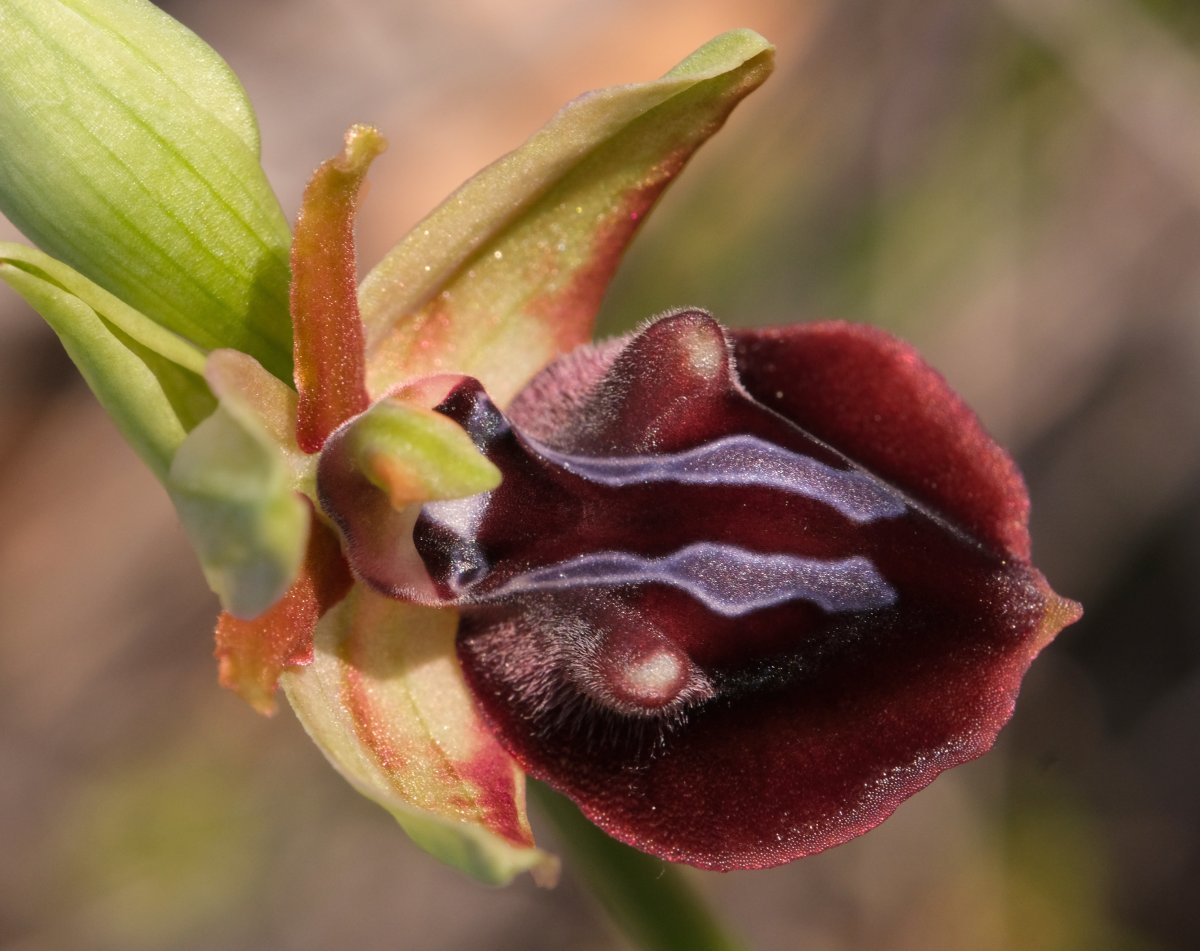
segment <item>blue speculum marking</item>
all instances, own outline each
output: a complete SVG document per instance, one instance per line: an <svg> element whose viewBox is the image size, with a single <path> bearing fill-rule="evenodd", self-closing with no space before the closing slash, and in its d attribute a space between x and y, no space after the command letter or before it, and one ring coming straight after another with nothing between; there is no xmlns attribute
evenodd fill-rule
<svg viewBox="0 0 1200 951"><path fill-rule="evenodd" d="M484 602L516 594L644 584L667 585L687 593L715 613L732 618L795 601L807 601L831 614L883 609L894 604L898 595L867 557L813 558L781 551L763 552L717 541L692 541L665 555L651 556L605 548L529 568L497 585L480 585L492 572L478 535L491 501L491 493L465 500L427 503L424 514L460 540L451 551L443 581L455 596ZM749 434L726 435L681 452L627 456L588 456L560 452L523 434L514 435L531 457L589 483L617 489L660 483L703 486L765 488L818 501L858 525L903 515L908 510L901 497L863 471L839 468Z"/></svg>
<svg viewBox="0 0 1200 951"><path fill-rule="evenodd" d="M839 469L748 434L721 437L691 449L678 453L622 457L590 457L560 453L525 436L526 442L546 460L592 482L617 487L656 482L703 485L734 485L772 488L822 502L858 524L901 515L906 510L903 501L876 480L862 471Z"/></svg>
<svg viewBox="0 0 1200 951"><path fill-rule="evenodd" d="M738 616L797 600L811 601L830 614L886 608L895 602L895 592L863 556L826 560L782 554L761 554L728 544L699 542L659 559L614 551L595 552L521 574L492 594L539 592L583 587L659 583L683 589L711 610L725 616Z"/></svg>

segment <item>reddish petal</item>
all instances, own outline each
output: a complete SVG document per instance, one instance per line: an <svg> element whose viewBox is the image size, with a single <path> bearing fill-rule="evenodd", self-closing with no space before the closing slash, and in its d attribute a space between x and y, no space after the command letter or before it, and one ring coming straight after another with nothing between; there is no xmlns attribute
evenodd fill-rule
<svg viewBox="0 0 1200 951"><path fill-rule="evenodd" d="M353 228L358 195L371 161L386 147L383 138L372 128L357 125L347 132L344 154L320 165L306 189L292 247L291 310L294 328L295 383L299 395L297 437L300 447L310 454L318 451L331 431L346 420L366 409L368 402L365 378L365 338L357 301L357 275Z"/></svg>
<svg viewBox="0 0 1200 951"><path fill-rule="evenodd" d="M726 411L725 404L733 390L728 344L723 330L702 311L683 311L652 324L640 334L598 346L580 348L550 365L520 393L508 412L526 434L548 443L560 451L628 455L632 452L666 452L699 441L713 429L713 417Z"/></svg>
<svg viewBox="0 0 1200 951"><path fill-rule="evenodd" d="M862 325L833 322L733 332L740 383L758 400L916 499L960 525L977 538L1022 560L1029 559L1028 499L1020 473L1009 456L986 434L974 413L911 346L878 329Z"/></svg>
<svg viewBox="0 0 1200 951"><path fill-rule="evenodd" d="M935 610L827 627L807 646L797 646L780 664L791 668L785 677L763 670L745 672L745 686L739 690L736 675L718 684L712 664L684 670L678 683L693 696L660 717L648 716L652 690L666 681L636 675L646 664L647 631L676 651L694 625L712 623L690 607L649 595L611 602L557 596L465 611L459 652L469 681L493 727L522 768L573 798L593 821L616 838L666 859L718 870L770 867L837 845L874 827L942 771L985 753L1010 715L1022 675L1041 646L1079 612L1049 592L1039 574L1023 567L989 574L977 567L959 597ZM612 688L625 678L639 691L625 712ZM725 625L720 636L736 640L740 626ZM663 696L680 696L672 683Z"/></svg>
<svg viewBox="0 0 1200 951"><path fill-rule="evenodd" d="M914 424L906 453L875 453L884 473L863 468L860 442L829 445L751 397L735 378L722 330L703 312L683 312L662 319L623 342L574 355L536 379L504 418L474 381L460 383L437 408L462 425L505 476L498 488L465 504L427 503L414 529L415 548L440 599L463 606L459 650L465 673L497 735L525 770L564 791L610 834L664 858L720 869L770 866L837 844L872 827L941 771L987 750L1010 713L1022 674L1038 651L1079 609L1053 594L1039 573L990 534L963 531L994 511L963 502L978 497L1023 513L1026 499L1013 467L948 388L905 347L878 335L856 335L864 359L840 367L875 399L838 402L834 422L848 432L902 436L875 419L885 408ZM924 444L943 466L974 446L990 463L949 480L960 493L918 495L912 474ZM786 374L777 375L776 406L792 413ZM903 407L912 395L927 401L918 411ZM799 331L781 351L806 341ZM934 423L966 427L961 435Z"/></svg>
<svg viewBox="0 0 1200 951"><path fill-rule="evenodd" d="M287 593L265 613L251 620L244 620L222 611L217 623L215 655L219 662L219 677L222 685L235 691L259 711L269 715L276 710L275 692L280 675L287 667L311 662L313 654L313 632L320 617L349 591L351 577L341 554L338 537L321 521L314 517L303 570Z"/></svg>

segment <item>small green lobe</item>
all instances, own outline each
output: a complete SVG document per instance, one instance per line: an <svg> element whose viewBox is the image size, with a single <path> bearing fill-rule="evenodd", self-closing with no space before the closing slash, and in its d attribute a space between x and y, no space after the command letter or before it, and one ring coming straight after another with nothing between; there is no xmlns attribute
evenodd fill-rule
<svg viewBox="0 0 1200 951"><path fill-rule="evenodd" d="M353 423L348 434L350 450L359 466L375 485L389 494L394 507L427 500L462 498L495 488L500 482L500 471L479 452L465 431L446 416L424 408L408 405L396 399L383 399Z"/></svg>
<svg viewBox="0 0 1200 951"><path fill-rule="evenodd" d="M218 409L190 433L173 458L166 485L210 585L230 613L245 620L260 615L285 594L301 569L312 514L309 503L296 491L301 479L293 458L298 455L287 431L279 433L277 404L287 400L272 391L262 407L254 406L245 393L228 384L236 372L251 383L254 371L267 378L259 387L290 392L243 354L219 350L210 360L210 377L222 384Z"/></svg>

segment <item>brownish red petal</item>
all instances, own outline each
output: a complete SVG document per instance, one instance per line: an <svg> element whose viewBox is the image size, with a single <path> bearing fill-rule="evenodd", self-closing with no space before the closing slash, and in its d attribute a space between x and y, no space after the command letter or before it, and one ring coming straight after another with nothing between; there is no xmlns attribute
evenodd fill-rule
<svg viewBox="0 0 1200 951"><path fill-rule="evenodd" d="M248 621L223 611L217 621L215 654L219 662L219 677L222 685L236 692L261 713L270 714L276 710L275 695L279 677L286 668L311 662L313 654L313 632L319 618L348 592L352 579L342 555L338 538L321 520L313 518L303 569L284 596L262 615Z"/></svg>
<svg viewBox="0 0 1200 951"><path fill-rule="evenodd" d="M876 328L841 321L732 332L740 382L757 401L776 411L817 438L835 447L864 467L961 526L978 539L1023 560L1029 560L1028 499L1022 478L1010 456L986 434L974 413L939 374L910 345Z"/></svg>
<svg viewBox="0 0 1200 951"><path fill-rule="evenodd" d="M759 683L718 685L710 697L657 718L626 715L605 707L562 670L588 661L563 635L596 628L608 640L614 631L658 629L682 639L681 626L704 623L692 610L645 595L621 604L566 597L533 599L465 611L459 650L470 683L494 729L523 768L573 798L590 818L616 838L666 859L718 870L770 867L835 846L876 826L940 772L986 752L1010 716L1022 676L1040 647L1079 612L1052 594L1035 571L1019 568L979 576L953 605L888 623L882 619L827 629L808 648L798 647L786 662L794 668L785 679L759 672ZM740 633L732 626L723 633L733 639Z"/></svg>
<svg viewBox="0 0 1200 951"><path fill-rule="evenodd" d="M355 126L347 133L344 153L320 166L307 187L296 226L291 253L292 276L290 302L293 325L295 380L298 396L297 442L304 451L315 454L336 426L367 408L368 400L365 378L365 338L357 301L357 272L353 230L358 195L370 163L386 146L380 134L369 127Z"/></svg>
<svg viewBox="0 0 1200 951"><path fill-rule="evenodd" d="M459 652L468 681L497 735L523 768L565 792L608 833L663 858L720 870L775 865L837 844L874 826L941 771L985 752L1010 716L1023 673L1037 653L1079 610L1056 595L1024 557L1026 492L1014 466L944 381L906 346L881 333L841 324L740 334L731 342L709 316L695 311L670 315L618 344L586 349L548 368L515 402L507 420L471 380L453 389L438 408L462 425L505 476L499 488L465 506L426 505L413 536L430 583L442 602L461 605Z"/></svg>

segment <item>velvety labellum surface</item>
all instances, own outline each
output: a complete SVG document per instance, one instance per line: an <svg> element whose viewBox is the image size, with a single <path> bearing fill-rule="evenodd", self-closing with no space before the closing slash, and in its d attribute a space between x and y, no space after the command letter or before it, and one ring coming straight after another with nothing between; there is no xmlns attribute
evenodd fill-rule
<svg viewBox="0 0 1200 951"><path fill-rule="evenodd" d="M743 388L738 373L753 357L753 331L732 342L710 317L695 311L669 315L620 343L584 348L548 367L503 416L474 380L459 382L436 408L463 427L504 478L498 488L479 496L424 505L412 531L416 552L402 543L353 565L368 582L394 595L462 606L459 652L468 680L502 742L527 770L567 793L609 833L657 855L717 869L774 865L837 843L874 826L942 769L982 753L1009 716L1020 677L1033 655L1074 613L1016 553L963 526L996 521L986 499L1017 497L1004 511L1023 510L1024 491L1016 472L945 383L908 351L883 367L894 379L834 408L850 438L834 448ZM915 386L924 390L918 420L969 428L968 436L929 440L919 464L861 467L858 439L873 439L872 421L897 414L887 401ZM937 495L922 473L983 452L991 455L990 480L976 495ZM891 338L836 324L844 343L876 355ZM372 531L367 512L345 507L335 513L350 540ZM775 368L809 341L800 327L772 352ZM774 397L791 387L770 367L756 371Z"/></svg>

